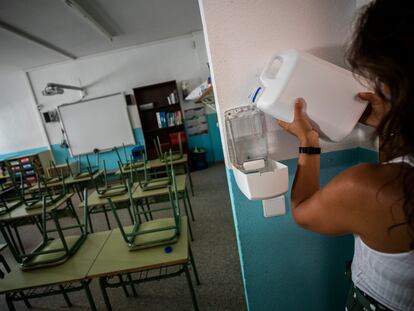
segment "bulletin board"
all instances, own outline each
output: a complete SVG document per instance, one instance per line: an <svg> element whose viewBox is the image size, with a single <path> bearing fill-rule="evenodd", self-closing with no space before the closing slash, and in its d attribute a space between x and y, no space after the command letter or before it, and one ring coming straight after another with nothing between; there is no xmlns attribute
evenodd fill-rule
<svg viewBox="0 0 414 311"><path fill-rule="evenodd" d="M64 134L68 144L71 155L74 156L93 152L96 148L100 151L110 150L114 147L122 146L122 144L129 145L135 144L135 140L127 108L127 104L123 93L113 94L89 99L74 103L65 104L58 106L58 110Z"/></svg>

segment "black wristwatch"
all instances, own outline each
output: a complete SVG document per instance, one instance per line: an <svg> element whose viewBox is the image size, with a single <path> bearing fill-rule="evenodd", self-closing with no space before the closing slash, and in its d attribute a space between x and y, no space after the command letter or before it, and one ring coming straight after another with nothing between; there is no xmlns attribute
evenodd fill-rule
<svg viewBox="0 0 414 311"><path fill-rule="evenodd" d="M299 147L299 153L302 154L307 154L311 155L320 154L321 152L321 148L319 147Z"/></svg>

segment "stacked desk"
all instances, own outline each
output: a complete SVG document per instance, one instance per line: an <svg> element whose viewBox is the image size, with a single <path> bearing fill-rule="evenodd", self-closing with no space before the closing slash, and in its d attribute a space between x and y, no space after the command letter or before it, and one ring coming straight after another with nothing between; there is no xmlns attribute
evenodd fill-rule
<svg viewBox="0 0 414 311"><path fill-rule="evenodd" d="M168 195L168 189L164 188L149 190L143 190L139 185L139 183L134 183L133 186L132 199L137 202L147 201L147 198L164 196ZM183 203L186 214L189 215L191 214L192 219L194 222L194 216L186 185L186 175L177 175L176 177L177 191ZM93 213L93 208L101 207L105 215L108 226L110 228L106 207L108 203L108 198L100 198L98 193L95 190L88 198L88 206L90 209L90 214ZM112 202L115 204L119 204L124 203L129 201L129 197L128 193L123 194L111 197ZM191 239L193 239L191 225L189 225ZM90 219L91 230L93 231L91 219ZM79 203L79 207L83 207L83 203Z"/></svg>
<svg viewBox="0 0 414 311"><path fill-rule="evenodd" d="M97 171L96 173L91 176L88 176L76 178L69 176L64 179L64 184L69 187L70 187L75 190L75 191L81 200L83 199L82 189L81 185L95 180L101 176L103 172L101 171ZM54 188L63 186L62 185L62 181L55 181L53 182L47 183L48 188ZM34 185L27 190L30 192L35 192L39 190L39 186L40 185L36 184Z"/></svg>
<svg viewBox="0 0 414 311"><path fill-rule="evenodd" d="M171 245L172 252L166 252L163 245L139 250L131 251L123 240L119 230L108 231L90 234L78 252L64 263L56 266L24 271L17 269L8 274L0 283L0 294L5 294L7 303L11 311L15 309L12 301L48 296L76 291L85 290L91 309L97 310L89 288L90 282L95 278L99 278L100 285L107 309L112 310L106 290L110 287L118 287L128 285L177 276L185 272L195 310L199 310L189 270L191 265L198 285L199 279L188 239L187 228L187 218L182 216L181 227L181 233L177 242ZM148 277L148 271L160 270L158 275ZM120 282L110 282L112 276L120 276ZM168 268L177 267L174 272L168 273ZM127 275L126 281L122 281L122 275ZM142 278L142 272L146 272L147 276ZM75 287L73 283L80 283ZM39 288L46 289L39 292Z"/></svg>
<svg viewBox="0 0 414 311"><path fill-rule="evenodd" d="M13 304L13 300L23 300L24 296L27 299L36 298L60 294L64 294L74 291L85 290L91 309L96 310L95 304L89 289L90 280L86 277L92 265L111 233L109 230L108 231L90 234L75 255L70 258L63 264L55 266L30 270L22 270L18 268L14 270L3 279L0 283L0 293L6 294L6 298L7 304L10 310L15 310ZM35 290L44 287L44 291ZM21 291L27 291L20 297ZM72 283L80 283L76 287Z"/></svg>
<svg viewBox="0 0 414 311"><path fill-rule="evenodd" d="M190 184L191 191L193 196L194 196L193 185L188 163L188 155L183 153L183 157L180 159L174 160L172 164L175 166L183 166L185 170L185 174L188 176ZM166 163L161 161L160 159L154 159L148 161L146 167L149 170L154 170L156 169L165 167ZM122 168L122 173L126 174L130 174L130 169L123 169ZM139 168L134 169L137 171L141 171L145 169L143 166ZM121 173L121 170L118 169L115 174L118 175Z"/></svg>
<svg viewBox="0 0 414 311"><path fill-rule="evenodd" d="M0 228L3 235L6 240L8 240L8 244L16 249L20 248L24 253L24 247L17 230L17 226L13 225L18 221L26 219L32 219L35 224L38 225L38 220L35 218L41 216L43 212L42 208L27 209L25 205L21 203L21 205L17 207L9 212L5 214L0 216ZM72 193L68 193L57 201L52 204L46 207L46 213L49 213L54 210L57 209L65 203L74 214L74 211L71 199L73 195ZM10 227L14 228L17 244L14 238Z"/></svg>

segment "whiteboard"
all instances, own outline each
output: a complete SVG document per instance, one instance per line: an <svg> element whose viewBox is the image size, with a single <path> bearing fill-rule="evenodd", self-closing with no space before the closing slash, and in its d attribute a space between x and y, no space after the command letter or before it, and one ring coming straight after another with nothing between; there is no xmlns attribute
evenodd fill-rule
<svg viewBox="0 0 414 311"><path fill-rule="evenodd" d="M90 99L74 103L65 104L58 106L58 110L61 122L69 147L72 156L83 154L90 153L97 149L101 151L112 149L114 147L122 146L122 144L129 145L135 144L135 139L129 118L125 96L121 93L117 93L109 95Z"/></svg>

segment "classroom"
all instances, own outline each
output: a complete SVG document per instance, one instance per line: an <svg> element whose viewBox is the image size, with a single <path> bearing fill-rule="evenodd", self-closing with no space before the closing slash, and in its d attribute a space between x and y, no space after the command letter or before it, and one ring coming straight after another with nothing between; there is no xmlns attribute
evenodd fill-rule
<svg viewBox="0 0 414 311"><path fill-rule="evenodd" d="M351 281L344 275L345 264L354 255L354 238L352 234L325 235L301 225L294 211L298 174L305 157L320 155L319 187L327 184L342 172L361 163L377 164L381 158L378 141L371 138L375 130L360 120L368 104L357 104L354 95L364 90L345 62L346 48L359 11L375 1L289 0L234 1L208 0L87 0L0 1L0 254L0 310L55 309L91 310L344 310ZM346 98L342 106L315 108L306 101L304 108L316 125L317 143L304 145L286 122L296 122L298 110L293 98L283 107L274 108L271 97L295 96L324 101L323 93L314 91L324 82L327 93ZM300 78L311 72L311 78L297 90L288 90L288 83L300 85ZM285 79L276 79L293 67L298 68ZM326 72L303 65L325 66ZM284 80L284 91L277 91ZM297 73L302 64L303 76Z"/></svg>

